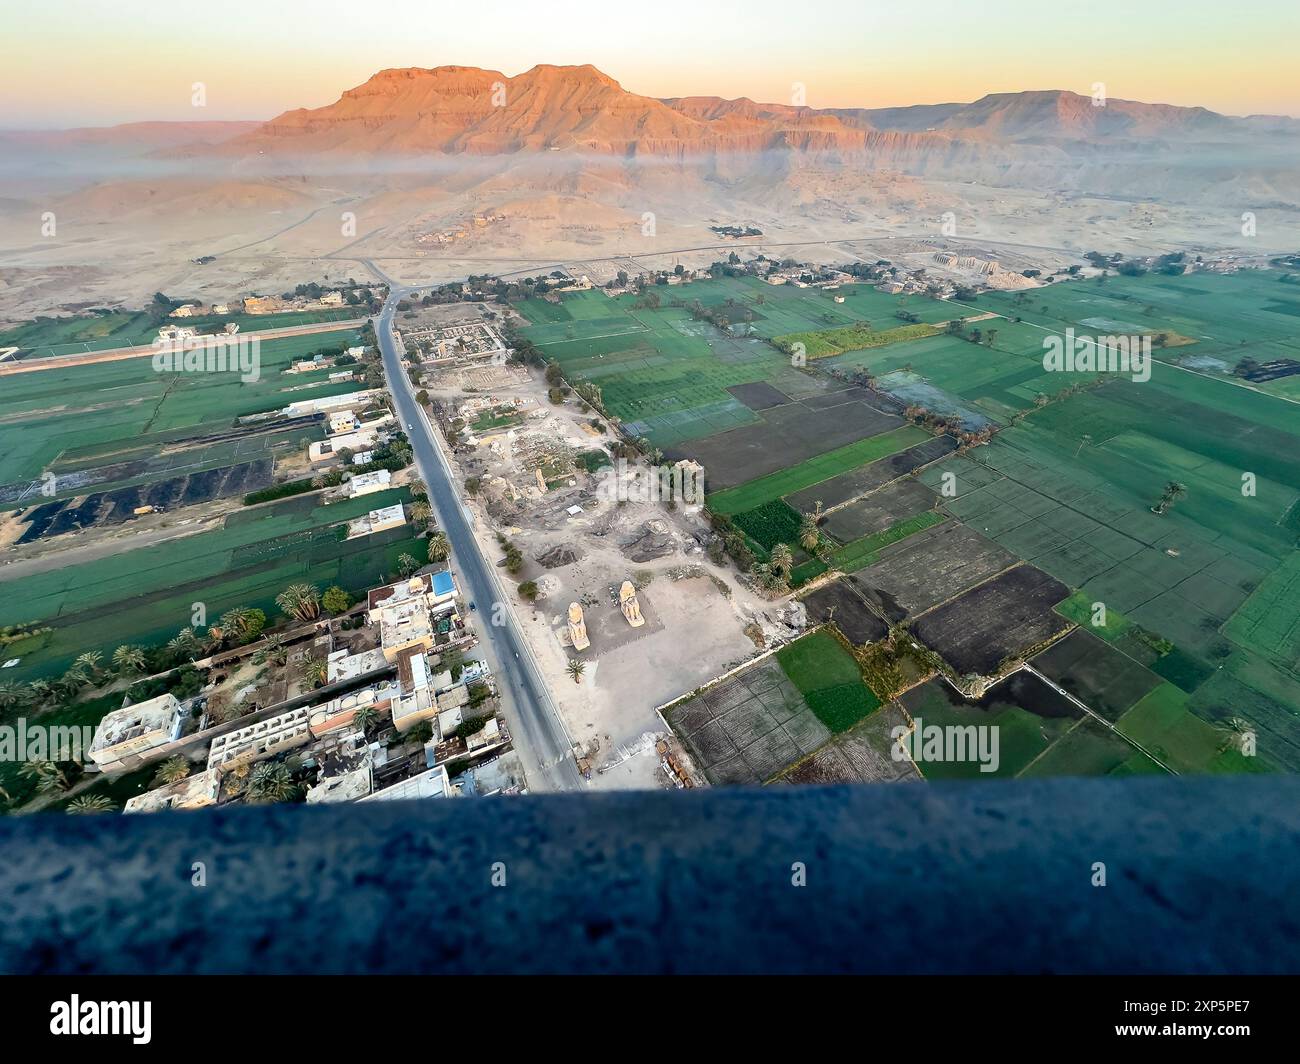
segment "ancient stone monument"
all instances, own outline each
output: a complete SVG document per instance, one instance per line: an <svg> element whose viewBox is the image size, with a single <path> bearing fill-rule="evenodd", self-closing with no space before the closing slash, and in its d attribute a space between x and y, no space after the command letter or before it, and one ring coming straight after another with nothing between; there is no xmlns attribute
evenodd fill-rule
<svg viewBox="0 0 1300 1064"><path fill-rule="evenodd" d="M619 594L620 607L625 618L631 627L640 627L645 623L641 612L634 585L629 581L625 580L621 586Z"/></svg>
<svg viewBox="0 0 1300 1064"><path fill-rule="evenodd" d="M587 649L590 645L588 637L582 608L579 603L574 602L569 605L568 616L568 626L572 645L575 650L581 651Z"/></svg>

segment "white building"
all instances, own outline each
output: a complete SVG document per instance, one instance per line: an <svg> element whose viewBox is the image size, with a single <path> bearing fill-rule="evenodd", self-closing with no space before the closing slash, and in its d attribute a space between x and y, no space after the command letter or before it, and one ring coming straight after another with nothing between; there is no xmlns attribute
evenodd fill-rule
<svg viewBox="0 0 1300 1064"><path fill-rule="evenodd" d="M430 720L437 716L438 708L433 695L433 680L424 648L420 646L412 646L402 651L397 657L399 694L392 702L392 718L395 728L404 734L422 721Z"/></svg>
<svg viewBox="0 0 1300 1064"><path fill-rule="evenodd" d="M215 805L218 800L220 785L220 774L211 768L175 782L131 798L125 803L123 813L146 813L170 810L196 809Z"/></svg>
<svg viewBox="0 0 1300 1064"><path fill-rule="evenodd" d="M348 482L349 490L349 497L354 498L386 490L391 486L391 473L385 469L379 469L372 472L359 475Z"/></svg>
<svg viewBox="0 0 1300 1064"><path fill-rule="evenodd" d="M331 396L324 396L300 400L289 405L281 412L288 417L294 417L343 409L366 406L372 397L378 394L375 389L357 391Z"/></svg>
<svg viewBox="0 0 1300 1064"><path fill-rule="evenodd" d="M452 787L445 766L440 765L378 791L359 800L366 801L404 800L412 799L458 797L458 792Z"/></svg>
<svg viewBox="0 0 1300 1064"><path fill-rule="evenodd" d="M107 714L98 724L89 753L90 758L106 772L117 772L144 764L144 755L179 738L182 726L180 702L169 693Z"/></svg>
<svg viewBox="0 0 1300 1064"><path fill-rule="evenodd" d="M217 737L211 743L208 767L220 771L226 771L239 765L261 761L307 744L310 740L308 709L299 708Z"/></svg>

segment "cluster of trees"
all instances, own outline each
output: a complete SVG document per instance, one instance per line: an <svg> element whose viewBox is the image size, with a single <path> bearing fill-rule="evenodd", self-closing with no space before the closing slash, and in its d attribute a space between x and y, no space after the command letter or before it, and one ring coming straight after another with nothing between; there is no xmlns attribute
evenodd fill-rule
<svg viewBox="0 0 1300 1064"><path fill-rule="evenodd" d="M689 309L693 319L699 321L706 321L725 331L738 322L752 322L755 318L753 311L746 307L739 306L733 298L729 298L720 306L706 307L697 300L692 302Z"/></svg>
<svg viewBox="0 0 1300 1064"><path fill-rule="evenodd" d="M740 571L746 573L752 570L756 561L755 555L748 546L742 533L736 528L730 515L716 513L706 508L705 512L713 530L717 535L716 543L721 543L721 550L729 557ZM710 557L718 564L722 559L716 555L716 548L712 548Z"/></svg>
<svg viewBox="0 0 1300 1064"><path fill-rule="evenodd" d="M1097 388L1106 382L1106 378L1099 375L1090 381L1084 382L1075 382L1050 395L1039 393L1035 396L1034 409L1041 409L1052 403L1062 401L1085 391ZM1018 425L1032 411L1028 410L1018 410L1008 419L1008 426Z"/></svg>
<svg viewBox="0 0 1300 1064"><path fill-rule="evenodd" d="M155 678L134 684L127 692L135 702L169 691L181 699L195 696L206 681L204 673L192 665L195 660L226 649L247 645L261 637L269 622L264 609L237 606L225 612L202 636L194 626L183 627L168 642L153 646L125 644L117 647L107 659L98 649L82 653L59 679L37 679L24 684L11 681L0 682L0 715L18 710L39 710L75 703L90 691L101 690L118 682L147 676ZM289 586L276 597L276 604L290 621L307 624L320 618L323 613L334 615L347 611L353 602L347 590L333 585L322 594L314 585L300 583ZM265 660L277 660L280 643L274 638L269 642ZM413 571L420 566L413 558Z"/></svg>
<svg viewBox="0 0 1300 1064"><path fill-rule="evenodd" d="M514 575L520 572L524 563L524 556L517 546L498 531L497 536L498 544L502 547L504 554L504 561L505 567L510 574Z"/></svg>
<svg viewBox="0 0 1300 1064"><path fill-rule="evenodd" d="M963 321L959 319L952 319L947 323L946 332L950 335L958 336L972 343L981 344L992 347L998 334L998 329L985 330L974 326L967 330Z"/></svg>

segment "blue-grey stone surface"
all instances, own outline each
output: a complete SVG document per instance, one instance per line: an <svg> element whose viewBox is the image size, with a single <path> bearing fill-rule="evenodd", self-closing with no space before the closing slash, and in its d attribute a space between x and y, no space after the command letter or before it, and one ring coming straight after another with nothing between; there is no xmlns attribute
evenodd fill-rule
<svg viewBox="0 0 1300 1064"><path fill-rule="evenodd" d="M33 816L0 822L0 972L203 972L1276 972L1300 970L1300 780L1276 776L1226 779L1065 780L947 785L695 791L226 809L144 816ZM1105 864L1106 886L1093 886L1097 862ZM796 864L806 869L806 886L792 886ZM196 862L206 871L206 886L193 885Z"/></svg>

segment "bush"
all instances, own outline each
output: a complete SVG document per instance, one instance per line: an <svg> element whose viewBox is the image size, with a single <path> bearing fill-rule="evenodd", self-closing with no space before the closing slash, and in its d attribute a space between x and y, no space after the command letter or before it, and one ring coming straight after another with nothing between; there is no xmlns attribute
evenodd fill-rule
<svg viewBox="0 0 1300 1064"><path fill-rule="evenodd" d="M310 478L300 480L290 481L246 494L242 503L249 506L297 495L315 490L315 482Z"/></svg>
<svg viewBox="0 0 1300 1064"><path fill-rule="evenodd" d="M349 608L352 602L351 594L337 586L331 586L323 593L321 602L324 609L329 612L336 614L341 613Z"/></svg>

